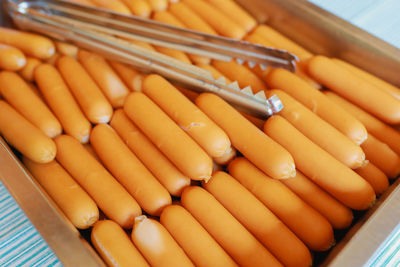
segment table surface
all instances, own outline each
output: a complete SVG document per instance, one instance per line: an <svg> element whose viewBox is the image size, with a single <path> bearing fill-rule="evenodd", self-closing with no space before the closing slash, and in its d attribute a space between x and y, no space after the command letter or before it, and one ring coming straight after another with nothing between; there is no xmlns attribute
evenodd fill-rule
<svg viewBox="0 0 400 267"><path fill-rule="evenodd" d="M63 266L57 258L33 226L4 186L0 181L0 266ZM334 1L322 0L308 0L325 9L386 41L391 44L400 48L400 17L397 12L400 10L400 0L338 0ZM387 239L381 246L381 247L371 258L367 266L399 266L400 262L400 225Z"/></svg>

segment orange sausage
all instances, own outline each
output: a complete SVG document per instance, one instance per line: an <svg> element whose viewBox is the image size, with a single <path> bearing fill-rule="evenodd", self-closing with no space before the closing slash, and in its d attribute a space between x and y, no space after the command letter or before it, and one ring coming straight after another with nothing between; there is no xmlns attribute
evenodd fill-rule
<svg viewBox="0 0 400 267"><path fill-rule="evenodd" d="M91 144L99 157L106 167L113 175L135 199L144 211L153 216L159 216L163 208L171 203L171 198L168 192L145 167L135 155L134 155L110 126L105 124L98 124L93 130L90 138Z"/></svg>
<svg viewBox="0 0 400 267"><path fill-rule="evenodd" d="M55 44L57 50L61 55L68 56L75 58L77 58L78 50L79 50L78 47L72 44L58 41L56 41Z"/></svg>
<svg viewBox="0 0 400 267"><path fill-rule="evenodd" d="M216 31L196 13L189 8L185 3L181 2L177 2L175 3L170 3L169 8L169 12L172 14L182 22L187 28L205 33L215 35L217 35Z"/></svg>
<svg viewBox="0 0 400 267"><path fill-rule="evenodd" d="M244 66L239 64L233 60L229 62L221 61L214 60L212 65L227 77L231 80L238 82L240 87L243 88L250 85L252 87L252 91L255 93L266 90L267 88L263 80L262 80L255 74L249 69Z"/></svg>
<svg viewBox="0 0 400 267"><path fill-rule="evenodd" d="M277 115L268 119L264 126L265 133L284 147L291 153L295 160L296 166L300 171L348 207L357 210L361 210L369 208L375 202L375 195L372 187L367 182L354 172L315 144L303 135L287 121L282 117Z"/></svg>
<svg viewBox="0 0 400 267"><path fill-rule="evenodd" d="M67 0L65 1L71 2L77 4L86 5L95 7L96 5L89 0Z"/></svg>
<svg viewBox="0 0 400 267"><path fill-rule="evenodd" d="M172 25L173 26L181 28L186 28L186 26L180 21L171 13L167 11L159 11L154 13L153 19L160 22ZM188 57L190 58L189 63L192 61L196 63L198 63L209 64L211 60L209 59L211 58L204 57L202 56L189 54ZM186 54L180 51L174 50L176 55L178 52L182 53L181 57L183 58Z"/></svg>
<svg viewBox="0 0 400 267"><path fill-rule="evenodd" d="M389 83L363 70L349 63L339 59L333 58L331 59L337 64L338 64L347 69L356 75L360 77L369 83L373 84L374 85L380 89L388 93L397 99L400 100L400 88L396 87Z"/></svg>
<svg viewBox="0 0 400 267"><path fill-rule="evenodd" d="M223 75L221 72L211 65L208 64L204 64L198 63L197 66L201 68L209 71L212 75L214 79L217 79L221 77L224 77L227 84L233 83L232 82L232 81Z"/></svg>
<svg viewBox="0 0 400 267"><path fill-rule="evenodd" d="M388 188L389 184L389 182L387 176L379 169L376 166L369 162L368 164L354 171L366 180L373 188L377 196L381 194Z"/></svg>
<svg viewBox="0 0 400 267"><path fill-rule="evenodd" d="M135 217L141 214L141 210L138 204L129 194L107 171L98 161L87 152L83 145L73 138L66 135L59 135L55 140L57 147L57 160L85 190L93 199L104 213L108 217L116 222L121 226L128 229L132 227Z"/></svg>
<svg viewBox="0 0 400 267"><path fill-rule="evenodd" d="M387 144L392 150L398 154L400 154L400 133L391 127L363 110L355 105L347 101L341 97L333 93L334 92L324 91L325 95L332 101L339 105L355 117L364 124L368 132L372 134L381 141Z"/></svg>
<svg viewBox="0 0 400 267"><path fill-rule="evenodd" d="M25 66L21 69L19 70L18 74L27 81L32 82L34 81L34 72L37 66L41 65L41 61L35 58L29 57L27 57Z"/></svg>
<svg viewBox="0 0 400 267"><path fill-rule="evenodd" d="M111 106L99 88L80 64L81 63L70 57L64 56L58 61L57 66L66 83L67 83L71 91L87 118L93 123L107 123L111 118L113 110ZM83 87L86 90L82 90Z"/></svg>
<svg viewBox="0 0 400 267"><path fill-rule="evenodd" d="M231 144L229 139L225 132L221 129L210 119L195 105L191 102L175 88L175 87L162 77L158 75L148 75L143 82L142 91L149 97L171 118L195 141L199 144L210 157L219 157L223 155L227 152Z"/></svg>
<svg viewBox="0 0 400 267"><path fill-rule="evenodd" d="M213 161L218 164L221 165L225 165L229 164L230 161L235 158L237 153L235 148L231 146L225 154L219 157L213 157Z"/></svg>
<svg viewBox="0 0 400 267"><path fill-rule="evenodd" d="M97 6L116 12L129 15L131 13L128 7L123 3L119 0L111 0L113 1L107 0L89 0L92 2Z"/></svg>
<svg viewBox="0 0 400 267"><path fill-rule="evenodd" d="M382 142L376 138L372 134L368 134L368 138L361 146L361 147L365 153L367 158L371 162L386 174L390 178L396 178L400 173L400 159L399 155L394 152L386 143Z"/></svg>
<svg viewBox="0 0 400 267"><path fill-rule="evenodd" d="M194 103L196 98L198 97L199 93L192 90L187 89L182 87L176 86L175 85L176 89L177 89L188 99L192 102Z"/></svg>
<svg viewBox="0 0 400 267"><path fill-rule="evenodd" d="M240 112L244 117L252 123L258 128L262 130L265 122L266 121L259 118L253 116L243 112Z"/></svg>
<svg viewBox="0 0 400 267"><path fill-rule="evenodd" d="M124 84L118 76L104 58L96 54L92 53L82 50L78 51L78 58L80 62L93 79L99 86L114 108L122 107L129 90Z"/></svg>
<svg viewBox="0 0 400 267"><path fill-rule="evenodd" d="M170 205L163 210L160 219L161 224L165 227L177 242L183 249L195 265L200 267L213 266L218 266L222 267L231 266L238 266L230 257L189 212L179 205Z"/></svg>
<svg viewBox="0 0 400 267"><path fill-rule="evenodd" d="M143 75L142 74L131 67L127 65L117 62L113 61L109 61L109 63L114 70L124 82L125 84L130 90L135 91L141 91Z"/></svg>
<svg viewBox="0 0 400 267"><path fill-rule="evenodd" d="M308 59L313 56L311 52L302 47L274 29L269 26L262 24L263 25L259 25L254 29L253 33L259 34L272 44L277 48L286 50L296 55L300 60L300 61L304 61Z"/></svg>
<svg viewBox="0 0 400 267"><path fill-rule="evenodd" d="M333 91L357 105L387 123L396 124L400 123L400 101L354 74L328 58L323 56L315 56L307 62L307 69L309 74L315 79Z"/></svg>
<svg viewBox="0 0 400 267"><path fill-rule="evenodd" d="M311 111L298 102L289 95L280 90L271 90L266 93L268 98L276 94L282 102L284 107L278 114L287 120L308 138L335 158L350 168L354 169L363 166L365 163L365 155L361 148L340 132L328 123L323 120Z"/></svg>
<svg viewBox="0 0 400 267"><path fill-rule="evenodd" d="M252 30L257 24L257 22L251 15L238 5L235 1L229 0L207 0L207 3L208 2L229 17L233 15L234 15L235 19L235 23L236 22L248 32Z"/></svg>
<svg viewBox="0 0 400 267"><path fill-rule="evenodd" d="M272 179L264 174L248 161L244 158L237 158L228 165L229 173L245 187L265 205L270 210L312 250L321 251L327 250L333 245L334 241L333 231L331 226L327 220L320 214L308 205L279 181Z"/></svg>
<svg viewBox="0 0 400 267"><path fill-rule="evenodd" d="M18 49L14 47L8 45L2 44L0 44L0 69L2 69L10 71L16 71L21 69L25 66L26 62L26 59L23 53Z"/></svg>
<svg viewBox="0 0 400 267"><path fill-rule="evenodd" d="M31 89L23 79L16 73L6 71L2 71L0 74L0 92L3 98L15 108L19 113L48 136L52 138L58 135L62 132L62 128L59 122L46 105Z"/></svg>
<svg viewBox="0 0 400 267"><path fill-rule="evenodd" d="M94 157L97 161L101 162L101 161L97 154L93 148L89 143L85 143L87 144L84 144L84 149L85 147L86 151L88 151L90 155Z"/></svg>
<svg viewBox="0 0 400 267"><path fill-rule="evenodd" d="M312 261L310 253L308 249L298 237L290 230L267 208L258 199L236 180L232 177L224 172L215 172L209 182L203 184L204 188L209 192L249 231L282 263L286 266L311 266Z"/></svg>
<svg viewBox="0 0 400 267"><path fill-rule="evenodd" d="M174 196L180 196L183 190L183 188L190 185L190 179L179 171L157 148L129 119L125 114L123 110L119 109L115 111L110 124L118 133L126 144L169 192Z"/></svg>
<svg viewBox="0 0 400 267"><path fill-rule="evenodd" d="M314 183L308 178L303 175L300 171L297 171L295 177L291 179L281 180L285 185L305 202L317 211L322 215L330 222L334 229L343 229L349 227L353 219L352 211L334 198Z"/></svg>
<svg viewBox="0 0 400 267"><path fill-rule="evenodd" d="M99 219L99 211L96 204L89 196L58 163L54 160L48 163L44 164L35 163L27 158L23 156L23 163L49 195L57 204L72 223L76 227L80 229L86 229L92 226Z"/></svg>
<svg viewBox="0 0 400 267"><path fill-rule="evenodd" d="M320 117L329 123L352 140L357 144L362 144L367 138L367 131L363 124L342 108L328 99L323 93L311 87L305 82L295 75L288 71L283 69L273 69L266 78L266 81L269 87L279 89L284 91L300 102L315 113Z"/></svg>
<svg viewBox="0 0 400 267"><path fill-rule="evenodd" d="M135 245L150 264L150 265L155 267L160 266L194 266L182 249L164 227L157 221L146 217L143 215L136 218L131 237Z"/></svg>
<svg viewBox="0 0 400 267"><path fill-rule="evenodd" d="M191 10L195 12L215 30L219 34L223 36L238 39L242 39L247 32L241 26L231 19L231 17L226 15L215 7L203 0L182 0L182 2L188 6Z"/></svg>
<svg viewBox="0 0 400 267"><path fill-rule="evenodd" d="M183 24L173 16L173 15L166 11L159 11L154 13L153 18L156 21L172 25L177 27L184 28L185 28ZM183 52L179 50L169 48L160 46L155 46L156 50L161 53L187 63L191 64L191 60L190 60L188 55Z"/></svg>
<svg viewBox="0 0 400 267"><path fill-rule="evenodd" d="M4 101L0 99L0 133L7 141L10 144L28 158L37 163L48 163L54 159L56 152L56 146L52 140L22 116L8 104Z"/></svg>
<svg viewBox="0 0 400 267"><path fill-rule="evenodd" d="M219 97L215 95L207 93L202 93L196 100L196 105L218 125L226 132L231 141L233 146L254 164L259 168L272 177L276 179L286 179L295 176L295 166L292 156L281 146L266 135L259 129L250 122L231 106Z"/></svg>
<svg viewBox="0 0 400 267"><path fill-rule="evenodd" d="M210 157L176 124L153 102L147 96L142 93L134 92L128 96L124 106L124 111L128 116L144 133L168 158L171 162L177 166L179 170L190 178L196 180L209 180L212 170L212 161ZM151 120L148 119L151 115Z"/></svg>
<svg viewBox="0 0 400 267"><path fill-rule="evenodd" d="M154 11L163 11L167 9L168 5L168 0L147 0L147 1L151 7Z"/></svg>
<svg viewBox="0 0 400 267"><path fill-rule="evenodd" d="M51 57L47 58L44 62L52 65L56 65L56 64L58 60L61 56L58 52L55 52Z"/></svg>
<svg viewBox="0 0 400 267"><path fill-rule="evenodd" d="M35 57L39 59L46 59L50 57L55 53L55 49L54 45L51 40L43 36L3 27L0 27L0 42L17 48L21 50L25 54L29 56Z"/></svg>
<svg viewBox="0 0 400 267"><path fill-rule="evenodd" d="M36 68L35 75L35 79L38 86L47 103L60 121L66 133L77 139L80 143L87 143L89 140L91 125L82 112L79 107L57 69L51 65L47 64L42 64Z"/></svg>
<svg viewBox="0 0 400 267"><path fill-rule="evenodd" d="M116 267L125 266L149 267L150 266L146 261L121 227L116 223L110 220L101 220L95 224L91 232L91 241L96 250L108 266Z"/></svg>
<svg viewBox="0 0 400 267"><path fill-rule="evenodd" d="M240 266L282 266L276 258L252 235L228 212L212 195L202 188L197 186L186 187L182 194L181 200L182 204L224 249Z"/></svg>
<svg viewBox="0 0 400 267"><path fill-rule="evenodd" d="M151 12L151 8L147 1L143 0L122 0L123 3L129 8L133 15L135 15L141 17L147 18L149 17Z"/></svg>

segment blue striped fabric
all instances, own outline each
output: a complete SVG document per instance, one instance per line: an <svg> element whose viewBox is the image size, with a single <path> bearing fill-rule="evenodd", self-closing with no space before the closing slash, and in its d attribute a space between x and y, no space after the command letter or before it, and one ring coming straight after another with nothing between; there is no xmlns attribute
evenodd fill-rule
<svg viewBox="0 0 400 267"><path fill-rule="evenodd" d="M62 266L62 264L44 240L37 231L1 182L0 183L0 258L0 266L4 267L9 266L27 266L31 267L36 266Z"/></svg>
<svg viewBox="0 0 400 267"><path fill-rule="evenodd" d="M379 267L383 266L392 267L396 267L400 266L400 222L397 226L387 238L381 245L368 262L365 266L372 267Z"/></svg>

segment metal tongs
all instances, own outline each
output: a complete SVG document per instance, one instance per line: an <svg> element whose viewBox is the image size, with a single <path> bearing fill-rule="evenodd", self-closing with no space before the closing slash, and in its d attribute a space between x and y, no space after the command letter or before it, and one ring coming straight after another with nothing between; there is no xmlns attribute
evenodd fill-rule
<svg viewBox="0 0 400 267"><path fill-rule="evenodd" d="M240 64L247 62L250 67L257 65L264 69L268 66L279 67L294 71L297 58L288 52L227 38L205 34L190 30L179 28L147 19L124 15L98 8L88 7L60 0L8 0L9 13L17 26L23 29L35 31L63 41L69 41L79 46L99 53L108 58L138 67L141 71L158 73L174 81L187 86L199 92L213 92L240 109L250 114L264 119L281 110L283 106L277 95L267 99L264 92L253 94L252 89L248 87L241 89L236 81L227 85L224 78L214 79L211 73L199 67L185 63L160 53L147 50L128 41L135 40L147 42L154 45L167 47L218 60L229 61L234 59Z"/></svg>

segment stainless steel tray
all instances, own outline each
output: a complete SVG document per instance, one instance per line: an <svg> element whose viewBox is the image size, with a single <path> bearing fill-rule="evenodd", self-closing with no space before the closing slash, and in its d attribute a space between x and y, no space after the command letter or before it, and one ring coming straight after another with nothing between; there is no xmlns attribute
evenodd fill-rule
<svg viewBox="0 0 400 267"><path fill-rule="evenodd" d="M392 83L400 86L400 50L333 15L304 0L236 0L256 17L261 22L267 21L272 26L314 52L344 59L373 73ZM83 240L78 231L71 226L53 203L39 188L0 136L0 179L5 185L38 230L65 266L103 266L102 262L89 245ZM361 266L366 263L372 254L392 231L400 220L400 188L397 180L384 195L380 197L377 204L361 218L329 254L323 265L336 266ZM7 25L7 19L0 16L0 25Z"/></svg>

